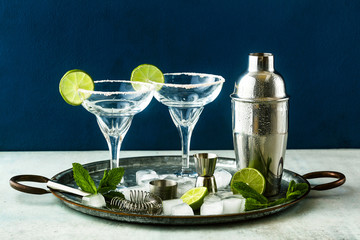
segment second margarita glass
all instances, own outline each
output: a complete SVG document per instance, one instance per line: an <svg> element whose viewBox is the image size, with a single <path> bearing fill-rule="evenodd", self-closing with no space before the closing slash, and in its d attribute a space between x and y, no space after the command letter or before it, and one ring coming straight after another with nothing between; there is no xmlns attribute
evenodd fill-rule
<svg viewBox="0 0 360 240"><path fill-rule="evenodd" d="M154 93L155 98L160 102L168 107L171 117L179 132L181 140L182 150L182 167L180 175L192 175L196 172L189 167L189 157L190 143L192 132L196 124L205 105L213 101L219 94L225 81L223 77L209 74L191 73L168 73L164 75L164 83L153 82L157 89Z"/></svg>

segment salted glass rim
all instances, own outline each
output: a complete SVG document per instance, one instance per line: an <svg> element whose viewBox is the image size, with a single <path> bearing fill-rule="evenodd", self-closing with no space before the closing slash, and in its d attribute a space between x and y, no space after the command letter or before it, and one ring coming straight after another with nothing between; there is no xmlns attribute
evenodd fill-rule
<svg viewBox="0 0 360 240"><path fill-rule="evenodd" d="M105 91L87 90L79 88L78 91L79 92L89 94L95 94L108 96L113 95L117 95L134 94L138 94L150 92L154 90L154 88L153 84L149 83L141 82L135 82L128 80L98 80L94 81L94 84L99 83L107 83L105 82L112 83L120 83L125 82L123 83L138 84L148 86L150 87L148 89L136 90L127 92L119 91Z"/></svg>
<svg viewBox="0 0 360 240"><path fill-rule="evenodd" d="M219 81L215 81L210 83L188 84L183 84L165 83L160 83L151 81L153 84L163 86L178 88L182 88L189 89L201 87L216 85L220 84L225 82L225 80L222 76L213 74L200 73L188 72L179 72L175 73L166 73L162 74L165 76L169 76L174 75L172 76L181 75L193 76L206 77L211 77L219 79Z"/></svg>

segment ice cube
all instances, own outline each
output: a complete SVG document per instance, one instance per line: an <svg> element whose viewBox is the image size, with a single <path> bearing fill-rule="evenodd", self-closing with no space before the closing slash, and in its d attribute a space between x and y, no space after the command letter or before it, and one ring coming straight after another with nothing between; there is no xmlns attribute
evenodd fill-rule
<svg viewBox="0 0 360 240"><path fill-rule="evenodd" d="M177 191L177 197L179 197L179 198L185 193L189 190L195 187L195 186L194 182L189 180L190 181L182 181L178 182Z"/></svg>
<svg viewBox="0 0 360 240"><path fill-rule="evenodd" d="M186 203L183 203L176 205L171 208L171 215L178 216L189 216L194 215L193 209L187 204Z"/></svg>
<svg viewBox="0 0 360 240"><path fill-rule="evenodd" d="M179 179L179 177L177 175L173 174L161 174L163 175L159 175L159 179L163 179L170 180L178 181Z"/></svg>
<svg viewBox="0 0 360 240"><path fill-rule="evenodd" d="M224 169L220 168L216 168L214 174L215 179L217 187L218 190L223 189L229 186L230 182L232 178L232 177L231 173L230 173Z"/></svg>
<svg viewBox="0 0 360 240"><path fill-rule="evenodd" d="M217 192L216 191L216 195L220 197L222 199L229 198L227 197L233 196L233 193L230 191L223 191L225 190L221 191L221 190Z"/></svg>
<svg viewBox="0 0 360 240"><path fill-rule="evenodd" d="M223 214L223 204L222 200L218 197L214 195L215 197L210 198L205 201L204 202L201 207L200 210L200 215L218 215ZM218 198L218 200L215 199Z"/></svg>
<svg viewBox="0 0 360 240"><path fill-rule="evenodd" d="M221 190L216 192L216 196L220 197L222 199L230 197L234 195L232 191L228 190Z"/></svg>
<svg viewBox="0 0 360 240"><path fill-rule="evenodd" d="M177 177L172 179L168 178L168 179L176 181L178 184L185 183L185 184L191 182L195 187L196 178L184 177Z"/></svg>
<svg viewBox="0 0 360 240"><path fill-rule="evenodd" d="M183 200L181 199L170 199L172 200L168 200L162 201L163 207L163 214L166 215L171 215L172 210L170 209L175 206L183 203Z"/></svg>
<svg viewBox="0 0 360 240"><path fill-rule="evenodd" d="M99 194L94 194L86 196L85 195L82 199L82 204L93 207L100 208L106 206L106 203L104 198L102 194L98 193Z"/></svg>
<svg viewBox="0 0 360 240"><path fill-rule="evenodd" d="M221 199L217 194L211 193L212 194L208 194L204 199L204 202L217 202L221 201Z"/></svg>
<svg viewBox="0 0 360 240"><path fill-rule="evenodd" d="M226 198L222 200L223 204L223 214L227 214L240 213L245 211L245 199L242 197L236 197L241 195L234 196L236 195Z"/></svg>
<svg viewBox="0 0 360 240"><path fill-rule="evenodd" d="M143 185L148 184L151 180L158 179L159 179L159 177L157 173L153 170L149 169L144 169L146 170L140 170L136 172L136 181L138 185Z"/></svg>

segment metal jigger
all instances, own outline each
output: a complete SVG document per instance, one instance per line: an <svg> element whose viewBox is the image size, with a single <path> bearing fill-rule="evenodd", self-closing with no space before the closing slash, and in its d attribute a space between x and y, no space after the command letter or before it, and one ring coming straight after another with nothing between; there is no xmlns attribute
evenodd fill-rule
<svg viewBox="0 0 360 240"><path fill-rule="evenodd" d="M213 176L217 160L217 155L213 153L199 153L194 155L195 165L196 171L198 174L198 176L196 180L196 187L200 187L202 186L207 187L209 193L213 193L217 192L217 188L216 184L215 177Z"/></svg>

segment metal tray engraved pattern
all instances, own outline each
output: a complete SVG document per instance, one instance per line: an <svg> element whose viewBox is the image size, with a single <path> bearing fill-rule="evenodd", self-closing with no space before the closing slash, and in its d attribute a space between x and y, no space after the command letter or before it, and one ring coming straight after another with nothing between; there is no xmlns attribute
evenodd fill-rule
<svg viewBox="0 0 360 240"><path fill-rule="evenodd" d="M299 198L291 202L263 209L234 214L202 216L198 215L192 216L176 216L154 215L145 215L117 212L104 208L97 208L86 206L81 203L81 198L71 194L51 190L52 193L61 200L69 207L80 212L90 215L112 220L130 222L150 224L181 225L206 224L226 223L231 222L240 221L258 218L273 214L282 211L304 199L310 190L309 186L309 191ZM144 169L153 169L160 174L171 174L181 168L181 156L150 156L148 157L139 157L125 158L121 159L121 166L125 168L124 183L127 186L131 186L136 185L135 173L139 170ZM284 197L290 181L293 180L297 183L306 183L310 186L309 182L300 175L285 169L283 174L280 194L274 199ZM94 162L83 165L88 171L96 183L103 177L103 171L109 168L109 160ZM73 187L76 187L71 168L55 175L52 179L53 181ZM217 166L225 169L232 173L236 172L235 164L235 160L230 158L225 158L219 157Z"/></svg>

